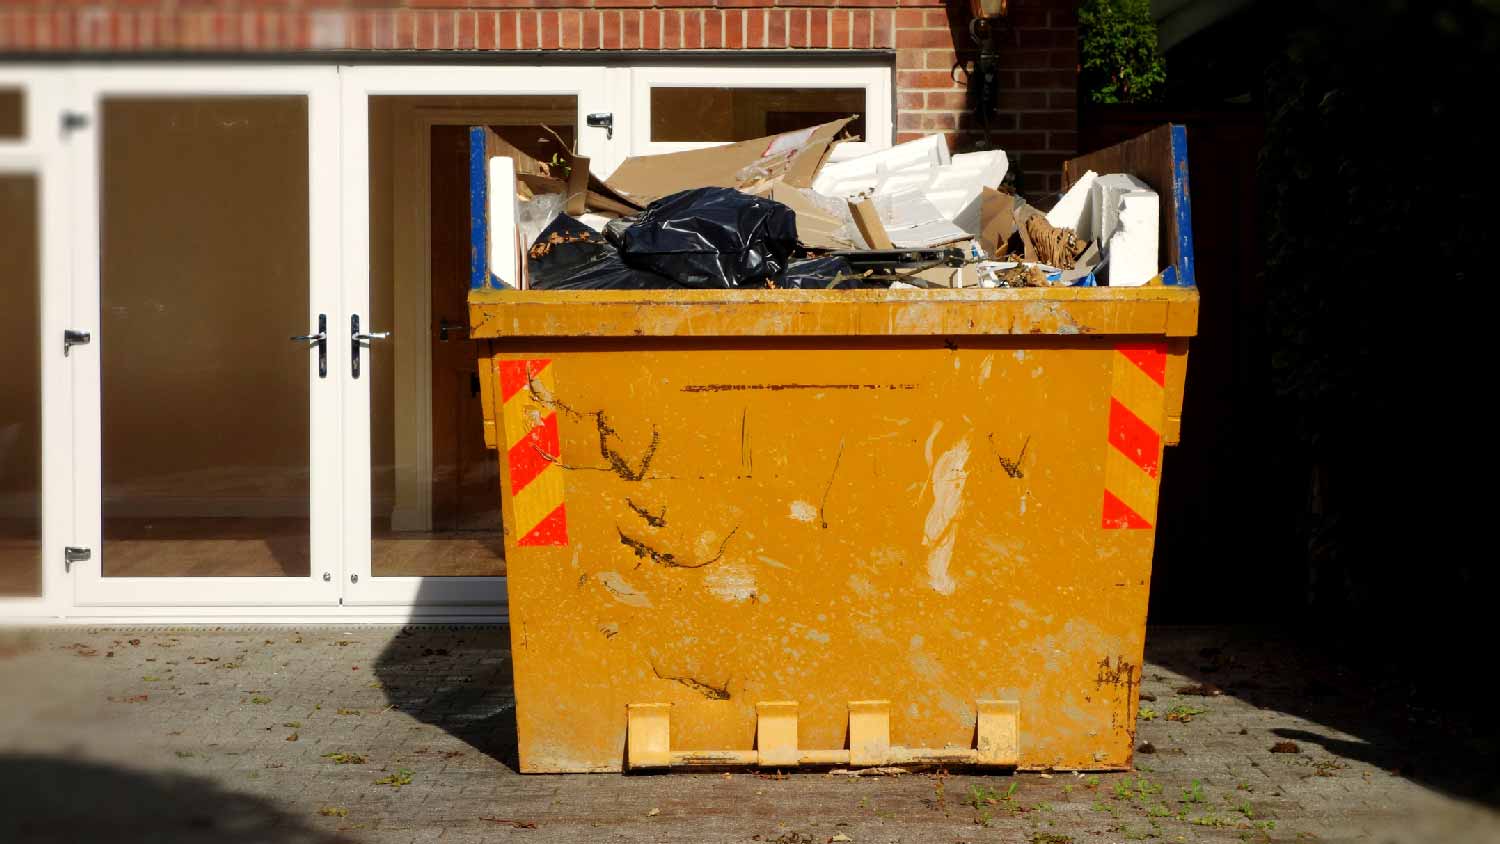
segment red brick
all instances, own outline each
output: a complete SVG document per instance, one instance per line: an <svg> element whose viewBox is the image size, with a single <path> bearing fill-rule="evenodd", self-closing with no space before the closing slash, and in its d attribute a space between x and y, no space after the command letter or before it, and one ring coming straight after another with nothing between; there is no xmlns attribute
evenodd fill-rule
<svg viewBox="0 0 1500 844"><path fill-rule="evenodd" d="M851 46L856 49L869 49L872 45L872 24L871 13L866 10L851 11L852 23L852 31Z"/></svg>
<svg viewBox="0 0 1500 844"><path fill-rule="evenodd" d="M887 7L894 5L893 0L840 0L840 5L846 7Z"/></svg>
<svg viewBox="0 0 1500 844"><path fill-rule="evenodd" d="M513 11L496 12L498 22L497 39L497 48L503 50L513 50L518 48L519 40L519 23L518 16L523 13Z"/></svg>
<svg viewBox="0 0 1500 844"><path fill-rule="evenodd" d="M905 91L897 93L896 104L897 111L919 110L925 107L924 93L920 91Z"/></svg>
<svg viewBox="0 0 1500 844"><path fill-rule="evenodd" d="M925 66L930 69L939 69L951 71L958 61L957 55L951 50L936 49L924 51L925 61Z"/></svg>
<svg viewBox="0 0 1500 844"><path fill-rule="evenodd" d="M594 0L594 5L599 8L610 8L614 7L623 8L641 8L653 6L653 0ZM587 5L587 0L583 0L579 5Z"/></svg>
<svg viewBox="0 0 1500 844"><path fill-rule="evenodd" d="M1025 130L1040 130L1044 129L1072 131L1077 128L1077 114L1073 112L1054 111L1056 112L1046 112L1024 113L1020 114L1020 127Z"/></svg>
<svg viewBox="0 0 1500 844"><path fill-rule="evenodd" d="M729 49L741 49L745 46L744 23L744 12L737 9L731 9L723 11L724 19L724 48Z"/></svg>
<svg viewBox="0 0 1500 844"><path fill-rule="evenodd" d="M496 17L496 12L486 10L475 12L475 48L481 50L492 50L496 48L498 29Z"/></svg>
<svg viewBox="0 0 1500 844"><path fill-rule="evenodd" d="M921 29L927 26L926 21L927 10L918 9L903 9L896 12L895 25L898 30L911 29Z"/></svg>
<svg viewBox="0 0 1500 844"><path fill-rule="evenodd" d="M473 11L460 11L455 13L457 18L457 28L455 46L459 49L473 50L477 43L477 22Z"/></svg>
<svg viewBox="0 0 1500 844"><path fill-rule="evenodd" d="M606 50L616 50L622 48L622 16L633 13L610 10L598 13L602 19L602 48Z"/></svg>
<svg viewBox="0 0 1500 844"><path fill-rule="evenodd" d="M930 89L953 89L962 87L959 83L955 82L950 74L946 72L929 70L917 71L897 70L897 90Z"/></svg>
<svg viewBox="0 0 1500 844"><path fill-rule="evenodd" d="M926 67L926 50L916 50L898 49L896 53L896 68L901 69L922 69Z"/></svg>
<svg viewBox="0 0 1500 844"><path fill-rule="evenodd" d="M1056 91L1048 94L1048 107L1052 109L1069 109L1076 110L1078 106L1078 94L1075 88L1063 91Z"/></svg>
<svg viewBox="0 0 1500 844"><path fill-rule="evenodd" d="M896 32L896 45L897 49L951 47L953 43L950 33L945 30L929 30L901 29ZM877 18L883 13L876 12Z"/></svg>
<svg viewBox="0 0 1500 844"><path fill-rule="evenodd" d="M830 11L830 46L835 49L846 49L850 47L851 40L850 11L843 9L835 9Z"/></svg>
<svg viewBox="0 0 1500 844"><path fill-rule="evenodd" d="M581 49L581 14L577 11L564 11L559 13L560 21L560 46L564 49Z"/></svg>
<svg viewBox="0 0 1500 844"><path fill-rule="evenodd" d="M948 92L932 91L926 93L926 108L936 110L965 110L968 106L968 94L964 92Z"/></svg>
<svg viewBox="0 0 1500 844"><path fill-rule="evenodd" d="M538 50L540 42L538 13L533 10L518 12L519 49L526 50Z"/></svg>
<svg viewBox="0 0 1500 844"><path fill-rule="evenodd" d="M1012 8L1008 12L1005 23L1012 28L1045 28L1049 26L1048 13L1045 9Z"/></svg>
<svg viewBox="0 0 1500 844"><path fill-rule="evenodd" d="M724 12L717 9L703 11L703 47L707 49L720 49L724 47L723 28L723 22Z"/></svg>
<svg viewBox="0 0 1500 844"><path fill-rule="evenodd" d="M599 49L601 36L601 17L602 13L590 10L582 13L582 32L581 41L583 49ZM637 23L637 38L638 36L638 21Z"/></svg>
<svg viewBox="0 0 1500 844"><path fill-rule="evenodd" d="M829 29L830 11L825 9L811 9L809 13L809 46L816 48L826 48L831 47Z"/></svg>
<svg viewBox="0 0 1500 844"><path fill-rule="evenodd" d="M682 45L682 31L681 12L675 9L661 10L661 49L679 49Z"/></svg>
<svg viewBox="0 0 1500 844"><path fill-rule="evenodd" d="M718 0L717 5L721 8L764 8L770 4L765 0Z"/></svg>
<svg viewBox="0 0 1500 844"><path fill-rule="evenodd" d="M652 9L642 12L642 49L661 49L661 12Z"/></svg>
<svg viewBox="0 0 1500 844"><path fill-rule="evenodd" d="M786 11L787 21L788 46L795 48L806 48L809 43L809 21L808 10L799 8Z"/></svg>
<svg viewBox="0 0 1500 844"><path fill-rule="evenodd" d="M1056 131L1048 133L1048 149L1071 153L1077 150L1078 142L1078 136L1076 132L1068 131Z"/></svg>
<svg viewBox="0 0 1500 844"><path fill-rule="evenodd" d="M991 133L991 138L1000 148L1010 150L1035 150L1046 149L1046 137L1044 133L1034 132L998 131Z"/></svg>
<svg viewBox="0 0 1500 844"><path fill-rule="evenodd" d="M908 132L898 132L896 136L896 143L906 143L911 141L918 140L924 137L924 133L917 131L912 131Z"/></svg>
<svg viewBox="0 0 1500 844"><path fill-rule="evenodd" d="M414 12L404 10L394 13L394 38L391 46L396 49L411 49L415 47L416 39L415 33L416 25L416 16Z"/></svg>
<svg viewBox="0 0 1500 844"><path fill-rule="evenodd" d="M701 49L703 45L702 38L702 11L694 9L682 11L682 47L686 49Z"/></svg>
<svg viewBox="0 0 1500 844"><path fill-rule="evenodd" d="M745 10L745 47L750 49L761 48L766 45L766 33L767 29L766 10L762 9Z"/></svg>
<svg viewBox="0 0 1500 844"><path fill-rule="evenodd" d="M950 113L924 113L922 117L922 129L927 130L953 130L958 128L958 118L956 114Z"/></svg>
<svg viewBox="0 0 1500 844"><path fill-rule="evenodd" d="M436 47L440 49L453 49L457 42L457 29L456 12L448 11L433 12L434 28L434 42Z"/></svg>
<svg viewBox="0 0 1500 844"><path fill-rule="evenodd" d="M1051 70L1022 70L1017 72L1017 87L1024 89L1058 89L1075 90L1077 81L1077 73L1073 71Z"/></svg>
<svg viewBox="0 0 1500 844"><path fill-rule="evenodd" d="M783 48L788 46L788 39L786 10L780 9L771 9L766 11L767 19L767 31L766 46L772 48Z"/></svg>
<svg viewBox="0 0 1500 844"><path fill-rule="evenodd" d="M655 0L655 4L660 7L701 7L707 4L707 0Z"/></svg>
<svg viewBox="0 0 1500 844"><path fill-rule="evenodd" d="M882 49L888 49L894 47L894 28L892 23L894 14L892 10L878 10L873 12L873 25L872 46Z"/></svg>
<svg viewBox="0 0 1500 844"><path fill-rule="evenodd" d="M629 50L634 49L640 49L642 45L642 13L638 10L629 10L620 13L621 19L621 48Z"/></svg>
<svg viewBox="0 0 1500 844"><path fill-rule="evenodd" d="M947 11L940 10L925 10L925 25L930 28L947 28L951 30L951 25Z"/></svg>
<svg viewBox="0 0 1500 844"><path fill-rule="evenodd" d="M560 13L555 11L538 11L540 38L540 48L546 50L555 50L560 48Z"/></svg>

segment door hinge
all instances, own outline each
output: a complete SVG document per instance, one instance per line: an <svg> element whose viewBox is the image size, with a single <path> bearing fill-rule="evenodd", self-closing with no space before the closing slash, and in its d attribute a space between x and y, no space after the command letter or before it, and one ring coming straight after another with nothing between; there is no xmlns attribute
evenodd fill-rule
<svg viewBox="0 0 1500 844"><path fill-rule="evenodd" d="M88 127L90 122L89 116L84 113L73 111L63 111L61 114L61 129L65 135Z"/></svg>
<svg viewBox="0 0 1500 844"><path fill-rule="evenodd" d="M91 333L87 331L68 329L64 331L63 349L65 357L69 356L71 348L78 345L86 345L91 343Z"/></svg>
<svg viewBox="0 0 1500 844"><path fill-rule="evenodd" d="M91 549L83 547L67 546L64 555L65 561L65 571L70 573L72 564L89 561L92 558Z"/></svg>

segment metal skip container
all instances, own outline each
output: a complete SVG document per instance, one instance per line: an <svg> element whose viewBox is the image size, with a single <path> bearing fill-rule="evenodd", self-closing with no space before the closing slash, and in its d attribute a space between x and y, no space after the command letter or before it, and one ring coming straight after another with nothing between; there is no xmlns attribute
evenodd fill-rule
<svg viewBox="0 0 1500 844"><path fill-rule="evenodd" d="M500 461L520 762L525 772L595 772L701 766L968 765L1023 769L1122 769L1131 764L1163 448L1178 440L1188 342L1197 326L1183 136L1172 126L1164 142L1106 163L1153 178L1130 158L1163 159L1156 189L1170 208L1167 283L1141 287L914 290L542 291L473 290L470 297L471 336L480 341L486 431Z"/></svg>

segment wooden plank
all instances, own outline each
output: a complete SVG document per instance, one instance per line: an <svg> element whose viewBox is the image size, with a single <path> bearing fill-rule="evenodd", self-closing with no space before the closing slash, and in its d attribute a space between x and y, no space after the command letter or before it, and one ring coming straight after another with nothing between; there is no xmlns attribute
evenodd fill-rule
<svg viewBox="0 0 1500 844"><path fill-rule="evenodd" d="M1195 283L1192 246L1190 200L1186 146L1186 128L1178 125L1164 124L1142 135L1065 162L1063 169L1064 190L1072 186L1090 169L1100 174L1127 173L1138 177L1157 192L1160 198L1159 247L1160 263L1173 269L1169 283L1191 286Z"/></svg>

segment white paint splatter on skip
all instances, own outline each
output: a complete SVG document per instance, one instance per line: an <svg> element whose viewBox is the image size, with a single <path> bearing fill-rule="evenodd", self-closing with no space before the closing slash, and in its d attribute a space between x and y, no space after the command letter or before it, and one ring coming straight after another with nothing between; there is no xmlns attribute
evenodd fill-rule
<svg viewBox="0 0 1500 844"><path fill-rule="evenodd" d="M831 637L827 634L818 630L808 629L805 634L805 638L821 643L826 644L831 641Z"/></svg>
<svg viewBox="0 0 1500 844"><path fill-rule="evenodd" d="M978 381L981 385L987 381L991 375L994 358L994 354L989 354L982 360L980 368L980 375Z"/></svg>
<svg viewBox="0 0 1500 844"><path fill-rule="evenodd" d="M968 439L963 439L938 458L932 465L931 479L933 502L924 522L924 545L930 548L927 563L928 582L934 590L943 595L953 594L957 584L948 572L956 536L955 520L962 506L963 492L967 477L966 464L970 454Z"/></svg>
<svg viewBox="0 0 1500 844"><path fill-rule="evenodd" d="M721 600L733 603L743 603L756 595L757 584L753 573L740 565L718 566L706 576L704 582L709 591Z"/></svg>
<svg viewBox="0 0 1500 844"><path fill-rule="evenodd" d="M781 562L765 555L757 555L757 559L766 564L775 568L785 570L789 570L788 566Z"/></svg>
<svg viewBox="0 0 1500 844"><path fill-rule="evenodd" d="M643 608L652 608L652 604L649 598L630 584L618 573L614 571L605 571L594 575L615 600L623 604Z"/></svg>
<svg viewBox="0 0 1500 844"><path fill-rule="evenodd" d="M1019 362L1024 362L1026 359L1026 354L1025 350L1021 349L1017 349L1014 353L1015 359Z"/></svg>
<svg viewBox="0 0 1500 844"><path fill-rule="evenodd" d="M808 502L800 500L791 502L790 509L790 516L792 519L804 522L812 522L817 516L817 508L812 504Z"/></svg>

